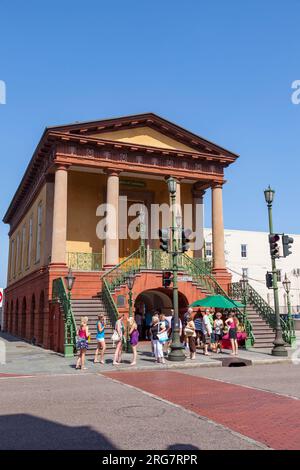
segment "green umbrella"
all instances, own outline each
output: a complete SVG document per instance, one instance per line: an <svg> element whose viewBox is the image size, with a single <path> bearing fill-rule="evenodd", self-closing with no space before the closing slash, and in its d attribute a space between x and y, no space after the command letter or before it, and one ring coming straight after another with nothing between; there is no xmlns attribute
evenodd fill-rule
<svg viewBox="0 0 300 470"><path fill-rule="evenodd" d="M232 300L221 295L212 295L202 299L198 300L194 302L189 306L192 307L206 307L211 308L230 309L244 307L244 306L241 302Z"/></svg>

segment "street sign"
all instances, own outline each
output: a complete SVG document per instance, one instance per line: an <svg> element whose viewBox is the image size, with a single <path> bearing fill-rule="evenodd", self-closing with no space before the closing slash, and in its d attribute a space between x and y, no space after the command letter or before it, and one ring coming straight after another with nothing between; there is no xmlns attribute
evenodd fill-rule
<svg viewBox="0 0 300 470"><path fill-rule="evenodd" d="M193 280L194 279L190 276L180 276L182 277L178 277L178 281L183 282L188 282Z"/></svg>
<svg viewBox="0 0 300 470"><path fill-rule="evenodd" d="M0 288L0 309L2 307L3 301L3 288Z"/></svg>

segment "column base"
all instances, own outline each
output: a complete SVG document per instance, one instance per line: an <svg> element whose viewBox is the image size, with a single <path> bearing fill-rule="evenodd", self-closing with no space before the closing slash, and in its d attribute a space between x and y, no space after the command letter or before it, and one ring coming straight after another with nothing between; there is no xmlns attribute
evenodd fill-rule
<svg viewBox="0 0 300 470"><path fill-rule="evenodd" d="M225 268L213 268L212 273L216 280L219 284L225 291L227 294L229 290L229 285L231 284L232 280L232 274Z"/></svg>

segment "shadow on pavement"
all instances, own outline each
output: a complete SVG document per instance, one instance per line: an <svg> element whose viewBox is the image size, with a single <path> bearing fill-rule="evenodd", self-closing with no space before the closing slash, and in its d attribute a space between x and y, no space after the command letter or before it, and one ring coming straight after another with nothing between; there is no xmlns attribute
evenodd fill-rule
<svg viewBox="0 0 300 470"><path fill-rule="evenodd" d="M1 434L0 447L1 450L100 450L112 450L116 449L113 443L102 434L99 433L88 426L72 427L27 414L16 414L12 415L4 415L0 416L0 436Z"/></svg>

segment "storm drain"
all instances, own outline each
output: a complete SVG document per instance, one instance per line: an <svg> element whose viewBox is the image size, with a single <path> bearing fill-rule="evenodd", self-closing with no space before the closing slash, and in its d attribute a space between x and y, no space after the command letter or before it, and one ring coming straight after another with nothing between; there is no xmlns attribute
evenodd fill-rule
<svg viewBox="0 0 300 470"><path fill-rule="evenodd" d="M241 367L250 366L252 365L252 361L248 359L244 359L236 357L231 357L229 358L224 358L220 359L223 367Z"/></svg>

